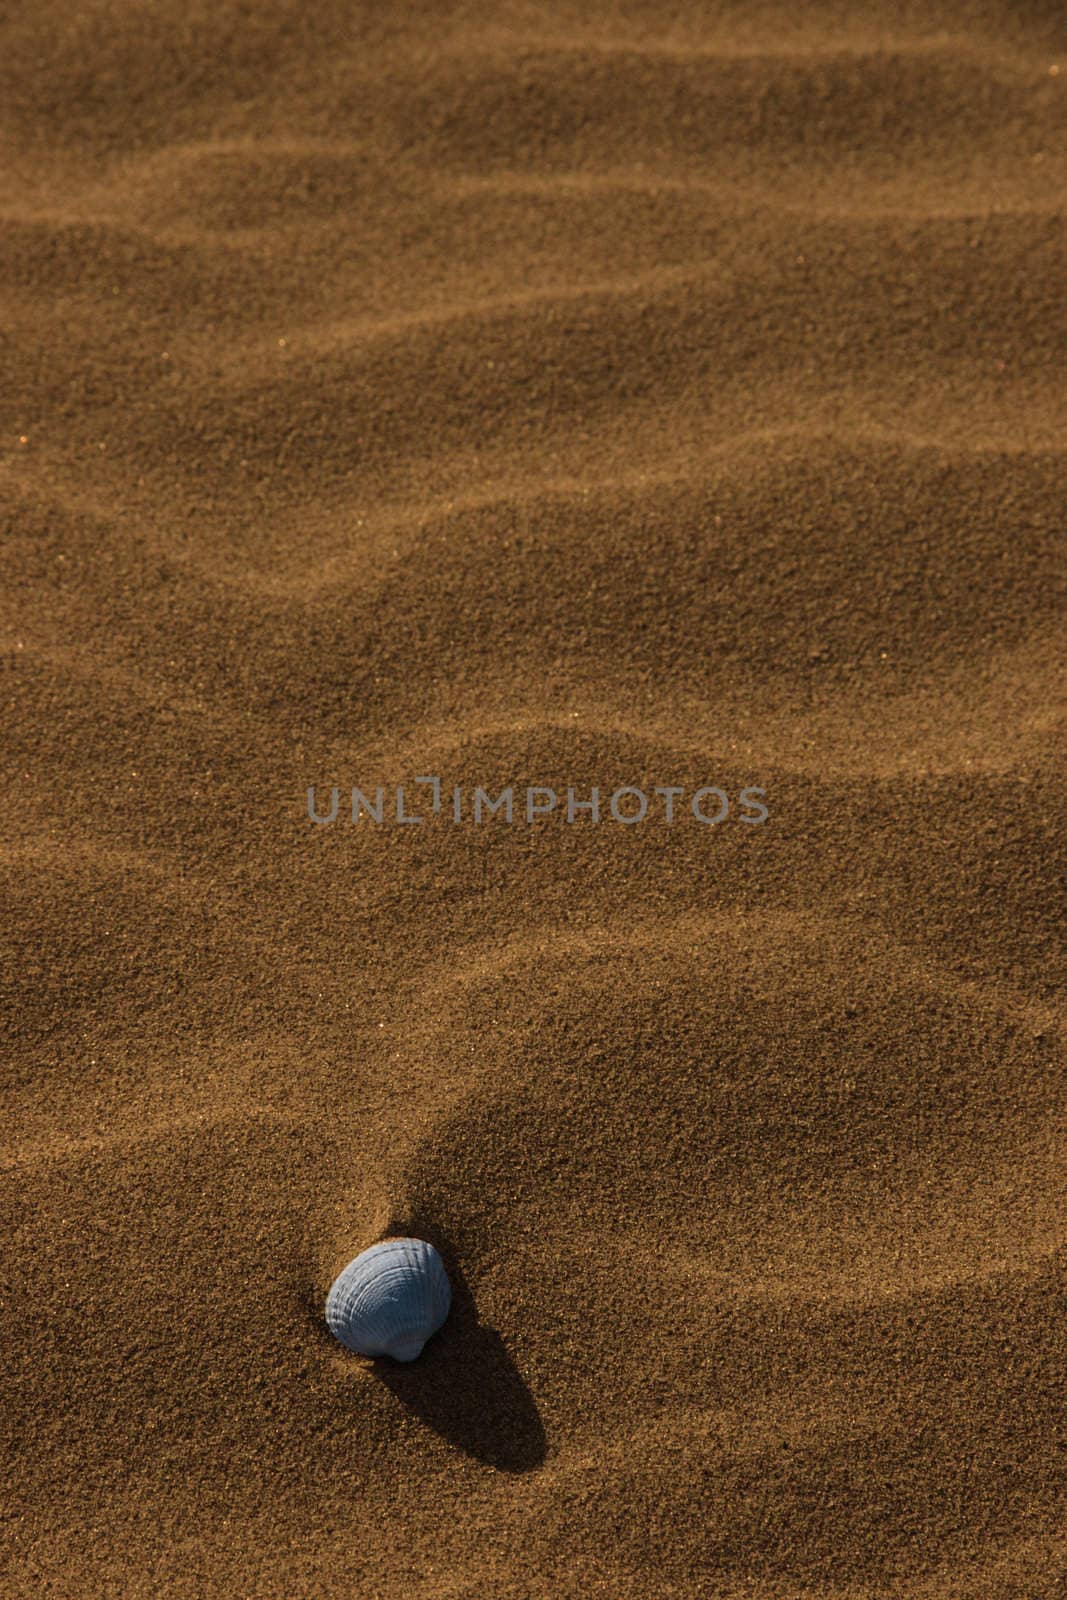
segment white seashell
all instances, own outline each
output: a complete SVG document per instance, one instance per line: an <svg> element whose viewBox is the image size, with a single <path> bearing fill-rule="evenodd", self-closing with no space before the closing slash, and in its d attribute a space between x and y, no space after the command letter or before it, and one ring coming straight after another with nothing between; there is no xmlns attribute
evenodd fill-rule
<svg viewBox="0 0 1067 1600"><path fill-rule="evenodd" d="M391 1237L360 1253L336 1278L326 1299L326 1322L332 1334L349 1350L369 1356L387 1355L406 1363L418 1357L427 1341L443 1324L451 1306L451 1289L445 1267L436 1249L425 1240Z"/></svg>

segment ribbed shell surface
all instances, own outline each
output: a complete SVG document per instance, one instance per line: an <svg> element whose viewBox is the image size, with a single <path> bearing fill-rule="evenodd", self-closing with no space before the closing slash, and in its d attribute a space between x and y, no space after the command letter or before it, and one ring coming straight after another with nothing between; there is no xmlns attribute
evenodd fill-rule
<svg viewBox="0 0 1067 1600"><path fill-rule="evenodd" d="M387 1239L359 1254L338 1276L327 1295L326 1320L331 1332L348 1350L370 1356L389 1355L400 1361L414 1360L427 1340L443 1325L451 1305L451 1290L445 1267L436 1249L425 1240Z"/></svg>

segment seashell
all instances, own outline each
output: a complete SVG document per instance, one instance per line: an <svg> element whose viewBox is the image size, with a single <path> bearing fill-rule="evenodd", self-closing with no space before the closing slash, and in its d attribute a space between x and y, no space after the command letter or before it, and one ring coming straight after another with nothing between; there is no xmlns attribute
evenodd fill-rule
<svg viewBox="0 0 1067 1600"><path fill-rule="evenodd" d="M451 1305L451 1288L442 1259L431 1243L415 1238L389 1238L365 1250L344 1268L329 1290L326 1303L326 1322L332 1334L349 1350L368 1356L388 1355L401 1363L415 1360L426 1342L444 1323Z"/></svg>

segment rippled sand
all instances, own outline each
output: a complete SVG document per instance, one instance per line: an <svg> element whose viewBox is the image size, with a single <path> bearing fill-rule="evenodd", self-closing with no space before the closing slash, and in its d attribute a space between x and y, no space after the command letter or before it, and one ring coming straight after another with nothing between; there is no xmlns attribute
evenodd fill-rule
<svg viewBox="0 0 1067 1600"><path fill-rule="evenodd" d="M1055 1600L1067 1584L1062 956L1064 525L1067 423L1067 27L1059 3L637 3L131 5L46 3L0 24L0 410L4 1095L0 1156L0 1594L195 1600ZM348 1357L324 1331L323 1298L338 1267L385 1232L416 1232L440 1246L456 1290L450 1322L410 1369ZM620 787L681 789L674 821L614 822L607 802ZM474 789L513 786L515 819L470 817ZM350 790L382 786L384 823L350 822ZM703 786L728 795L728 818L701 824L689 800ZM334 824L309 821L308 788L341 795ZM556 810L527 824L525 788L552 788ZM762 788L768 821L746 826L736 796ZM603 817L565 811L598 787ZM395 821L396 785L422 824Z"/></svg>

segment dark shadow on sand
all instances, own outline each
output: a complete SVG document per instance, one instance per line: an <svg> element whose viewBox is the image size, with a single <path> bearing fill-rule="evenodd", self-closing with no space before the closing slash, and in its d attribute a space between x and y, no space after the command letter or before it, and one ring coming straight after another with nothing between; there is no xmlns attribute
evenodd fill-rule
<svg viewBox="0 0 1067 1600"><path fill-rule="evenodd" d="M452 1287L452 1304L448 1320L413 1363L398 1363L383 1357L373 1361L373 1371L410 1412L462 1451L502 1471L521 1473L537 1468L546 1459L546 1436L534 1399L496 1331L479 1323L476 1307L448 1239L433 1226L415 1217L391 1223L385 1234L425 1238L442 1255Z"/></svg>

